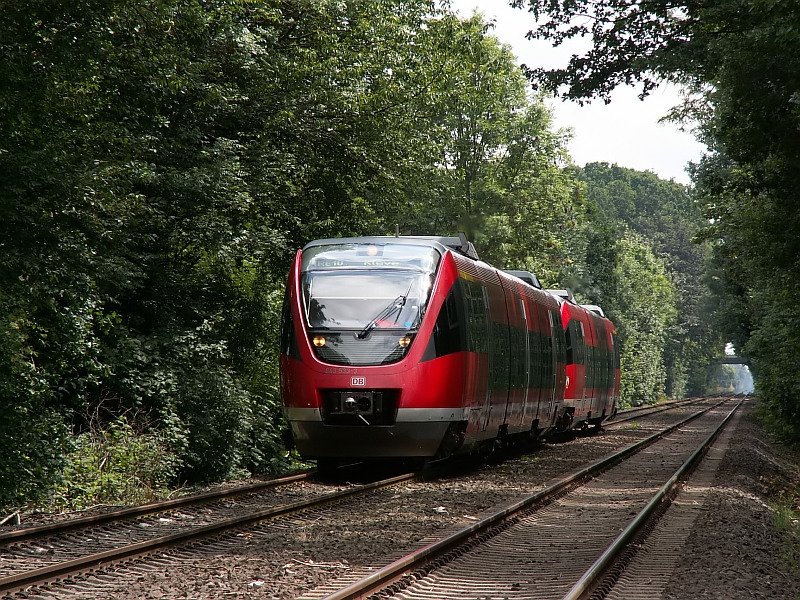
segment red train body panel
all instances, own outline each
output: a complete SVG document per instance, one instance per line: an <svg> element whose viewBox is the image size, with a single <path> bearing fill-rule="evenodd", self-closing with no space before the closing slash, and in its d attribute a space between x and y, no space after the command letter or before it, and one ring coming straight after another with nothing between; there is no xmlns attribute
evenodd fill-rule
<svg viewBox="0 0 800 600"><path fill-rule="evenodd" d="M313 241L297 254L288 280L281 338L281 387L285 410L298 449L303 458L338 458L433 457L468 451L515 434L536 435L561 427L599 421L613 413L618 387L618 369L614 372L613 324L590 311L565 301L479 261L472 247L460 238L365 237Z"/></svg>
<svg viewBox="0 0 800 600"><path fill-rule="evenodd" d="M615 413L619 387L618 351L615 338L615 328L611 322L595 310L566 301L562 305L562 321L567 349L567 373L569 380L565 393L565 409L572 414L573 421L579 424L587 422L598 423Z"/></svg>

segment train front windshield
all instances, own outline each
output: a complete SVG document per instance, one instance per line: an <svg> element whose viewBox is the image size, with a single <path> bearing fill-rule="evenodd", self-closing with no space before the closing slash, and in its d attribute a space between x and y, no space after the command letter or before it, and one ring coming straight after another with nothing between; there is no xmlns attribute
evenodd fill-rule
<svg viewBox="0 0 800 600"><path fill-rule="evenodd" d="M312 334L320 334L315 340L315 349L320 359L337 364L386 364L401 359L409 346L426 310L433 280L440 258L439 252L432 247L397 243L365 244L349 243L315 246L304 251L302 267L302 287L306 323Z"/></svg>

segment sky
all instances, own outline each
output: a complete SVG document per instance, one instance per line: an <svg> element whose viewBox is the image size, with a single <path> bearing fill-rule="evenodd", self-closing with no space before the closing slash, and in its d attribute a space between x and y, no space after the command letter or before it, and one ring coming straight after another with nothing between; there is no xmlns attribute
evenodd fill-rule
<svg viewBox="0 0 800 600"><path fill-rule="evenodd" d="M687 163L699 160L706 148L695 140L692 133L680 131L676 124L658 122L671 108L680 102L679 88L671 85L662 85L643 101L638 100L639 88L619 87L611 95L611 103L607 105L600 99L583 106L553 98L547 102L552 109L556 128L572 128L573 138L568 147L575 164L582 166L588 162L606 162L643 171L652 171L662 178L687 184L691 181L685 170ZM464 17L469 17L476 10L495 23L493 34L503 43L510 46L521 62L530 66L565 67L571 54L581 52L578 43L554 48L547 42L525 40L525 34L534 26L533 16L525 11L510 8L505 0L451 0L452 9Z"/></svg>

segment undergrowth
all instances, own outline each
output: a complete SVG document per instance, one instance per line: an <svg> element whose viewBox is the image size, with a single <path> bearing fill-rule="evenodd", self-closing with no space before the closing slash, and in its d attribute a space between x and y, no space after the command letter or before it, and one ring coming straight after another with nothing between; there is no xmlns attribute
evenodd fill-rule
<svg viewBox="0 0 800 600"><path fill-rule="evenodd" d="M99 505L138 504L150 502L170 495L169 483L174 480L179 464L178 458L158 433L141 433L136 431L124 416L100 427L96 427L75 437L73 449L67 457L61 480L54 490L47 507L48 510L80 510Z"/></svg>
<svg viewBox="0 0 800 600"><path fill-rule="evenodd" d="M776 527L785 534L788 541L783 553L783 559L794 574L800 576L800 483L792 491L783 493L778 497L770 502Z"/></svg>

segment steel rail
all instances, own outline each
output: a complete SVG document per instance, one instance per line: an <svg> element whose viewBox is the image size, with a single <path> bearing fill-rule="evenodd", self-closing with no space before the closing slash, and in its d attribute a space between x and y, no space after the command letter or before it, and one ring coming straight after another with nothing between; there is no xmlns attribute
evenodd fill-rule
<svg viewBox="0 0 800 600"><path fill-rule="evenodd" d="M210 502L216 500L280 486L297 481L301 481L309 478L314 471L306 471L296 474L238 487L202 493L169 500L116 510L97 515L86 516L43 525L22 528L0 533L0 544L23 541L46 535L58 534L63 532L88 526L105 524L114 521L161 512L179 507Z"/></svg>
<svg viewBox="0 0 800 600"><path fill-rule="evenodd" d="M20 590L35 585L40 585L89 571L121 561L144 556L157 550L206 537L232 529L313 507L324 505L338 500L412 479L416 477L416 473L408 473L399 476L330 493L317 497L254 512L239 517L227 519L214 524L202 526L192 530L161 537L43 567L0 579L0 592L7 593Z"/></svg>
<svg viewBox="0 0 800 600"><path fill-rule="evenodd" d="M656 492L648 503L637 515L584 574L562 598L562 600L578 600L585 595L612 564L614 560L625 548L630 541L642 528L674 487L689 473L694 469L708 448L716 439L741 405L744 400L740 400L723 420L708 436L675 472L667 482Z"/></svg>
<svg viewBox="0 0 800 600"><path fill-rule="evenodd" d="M642 407L636 410L636 414L628 414L629 411L625 411L616 415L624 414L623 418L616 418L609 420L601 425L605 428L640 418L693 404L698 402L703 399L695 398L685 400L646 407ZM640 412L648 409L652 409L646 412Z"/></svg>
<svg viewBox="0 0 800 600"><path fill-rule="evenodd" d="M700 399L698 398L686 398L679 400L675 400L653 404L635 406L617 411L613 416L609 418L606 422L615 421L617 416L624 416L643 411L647 411L648 409L659 408L667 406L675 406Z"/></svg>
<svg viewBox="0 0 800 600"><path fill-rule="evenodd" d="M571 473L562 476L548 482L546 488L517 501L490 515L447 536L411 552L387 565L333 593L326 596L323 600L347 600L365 597L398 581L406 574L422 567L440 556L495 526L536 505L552 502L564 491L573 484L580 482L606 469L655 442L659 439L728 401L727 397L719 402L693 414L679 422L652 434L644 439L629 445Z"/></svg>

